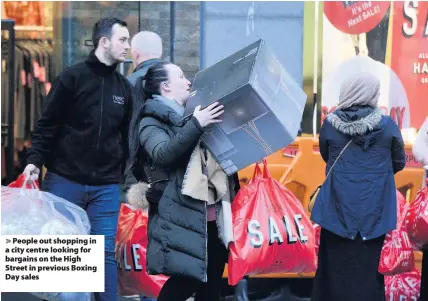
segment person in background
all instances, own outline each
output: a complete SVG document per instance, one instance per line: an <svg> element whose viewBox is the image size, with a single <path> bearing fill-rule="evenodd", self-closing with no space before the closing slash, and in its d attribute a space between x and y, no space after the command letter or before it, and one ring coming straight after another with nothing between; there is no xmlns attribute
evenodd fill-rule
<svg viewBox="0 0 428 301"><path fill-rule="evenodd" d="M141 31L132 38L131 45L131 54L134 65L136 66L132 74L127 77L127 78L134 87L138 78L144 78L147 72L148 68L161 62L162 52L162 41L159 35L153 32L147 31ZM138 166L138 164L142 164L142 160L137 160L134 170L126 175L125 184L125 191L133 184L135 184L140 181L146 181L144 170L142 166Z"/></svg>
<svg viewBox="0 0 428 301"><path fill-rule="evenodd" d="M137 79L135 87L133 116L130 125L130 158L127 168L127 172L132 169L137 159L136 155L140 149L144 154L144 167L149 183L140 182L129 189L128 194L134 194L128 199L135 201L140 197L137 204L130 204L136 207L149 209L147 261L147 270L149 274L161 274L170 276L161 291L157 301L184 301L195 294L195 301L215 301L219 299L223 272L227 260L229 243L233 241L233 231L231 209L231 203L239 187L238 176L228 177L206 149L201 146L199 142L206 127L211 124L221 122L219 118L223 113L223 106L215 103L202 110L198 106L191 117L184 119L184 108L190 93L190 84L179 67L171 63L163 62L149 68L145 77Z"/></svg>
<svg viewBox="0 0 428 301"><path fill-rule="evenodd" d="M129 50L129 33L126 22L116 18L103 18L94 25L92 38L94 47L86 61L67 68L58 77L48 95L46 106L35 130L24 173L28 179L38 179L42 166L46 166L47 172L43 182L43 189L84 208L88 215L91 225L91 235L105 235L105 292L94 293L96 301L117 301L117 271L114 253L115 241L120 203L120 184L123 180L123 174L128 153L128 130L132 104L132 86L116 69L117 65L125 60Z"/></svg>
<svg viewBox="0 0 428 301"><path fill-rule="evenodd" d="M428 176L428 116L424 123L419 131L415 142L412 150L415 157L420 163L424 165L425 173L424 178L423 185L426 185ZM421 283L420 300L428 300L428 244L423 250L422 268Z"/></svg>
<svg viewBox="0 0 428 301"><path fill-rule="evenodd" d="M144 77L147 72L148 68L162 61L161 60L163 50L162 41L159 35L153 32L147 31L141 31L135 35L132 39L131 44L131 52L132 58L135 68L132 74L127 77L133 86L135 86L136 80L140 77Z"/></svg>
<svg viewBox="0 0 428 301"><path fill-rule="evenodd" d="M311 220L321 226L318 266L313 286L312 301L358 301L356 300L385 301L384 276L377 272L385 234L396 228L397 210L396 190L394 175L405 167L404 143L399 128L391 118L383 115L377 107L380 90L380 80L369 73L359 73L349 76L341 86L338 106L334 112L328 115L320 131L320 150L323 160L327 163L326 174L332 168L331 174L327 177L318 194L311 215Z"/></svg>
<svg viewBox="0 0 428 301"><path fill-rule="evenodd" d="M137 79L146 75L148 68L161 62L163 48L162 47L162 40L158 34L148 31L141 31L134 36L131 41L131 52L132 58L135 68L132 74L126 78L132 83L130 84L135 85ZM140 181L146 181L146 179L143 166L134 167L133 171L128 173L125 180L125 191L132 185L137 183ZM155 301L155 299L149 298L144 296L140 296L140 301ZM136 163L142 164L142 160Z"/></svg>

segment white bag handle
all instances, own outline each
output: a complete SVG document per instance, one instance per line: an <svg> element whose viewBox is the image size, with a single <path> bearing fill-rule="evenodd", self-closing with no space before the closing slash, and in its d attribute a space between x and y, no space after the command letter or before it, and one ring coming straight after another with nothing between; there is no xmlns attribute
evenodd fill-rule
<svg viewBox="0 0 428 301"><path fill-rule="evenodd" d="M29 179L29 180L24 181L24 183L21 188L20 191L20 195L24 196L25 195L28 193L28 190L37 190L38 197L41 198L42 198L42 195L40 190L37 186L34 180ZM26 185L29 184L32 186L29 188L27 188Z"/></svg>

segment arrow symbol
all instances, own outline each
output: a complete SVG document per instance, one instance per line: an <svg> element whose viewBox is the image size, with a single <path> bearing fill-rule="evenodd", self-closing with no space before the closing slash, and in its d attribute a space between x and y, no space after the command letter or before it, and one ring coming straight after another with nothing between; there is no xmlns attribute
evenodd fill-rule
<svg viewBox="0 0 428 301"><path fill-rule="evenodd" d="M6 239L6 243L10 243L12 241L10 239Z"/></svg>

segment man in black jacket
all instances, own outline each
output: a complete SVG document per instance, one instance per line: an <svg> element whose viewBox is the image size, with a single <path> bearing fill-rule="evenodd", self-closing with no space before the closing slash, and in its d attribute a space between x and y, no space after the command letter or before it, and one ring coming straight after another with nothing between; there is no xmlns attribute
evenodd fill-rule
<svg viewBox="0 0 428 301"><path fill-rule="evenodd" d="M124 21L114 18L103 18L95 24L92 37L94 48L85 62L79 63L66 69L59 75L49 93L44 111L34 132L27 160L28 164L24 172L28 179L37 179L44 164L48 171L43 182L43 189L78 205L85 209L91 222L91 235L105 235L105 292L95 294L96 300L117 301L117 273L114 252L117 223L120 206L120 185L128 152L128 129L131 112L131 86L125 77L116 71L117 64L125 60L130 47L128 26Z"/></svg>

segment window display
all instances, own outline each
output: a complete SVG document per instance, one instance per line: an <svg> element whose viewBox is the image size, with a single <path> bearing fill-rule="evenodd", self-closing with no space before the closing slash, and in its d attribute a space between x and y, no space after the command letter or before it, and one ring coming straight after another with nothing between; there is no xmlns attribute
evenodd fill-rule
<svg viewBox="0 0 428 301"><path fill-rule="evenodd" d="M323 52L322 56L323 68L322 100L321 121L330 112L334 110L338 100L338 89L343 73L355 71L355 68L369 71L381 79L381 89L380 106L384 112L394 120L402 130L420 127L428 114L428 58L428 2L418 1L333 1L324 3L323 34ZM359 60L352 64L354 56L367 56L374 61L361 64Z"/></svg>

